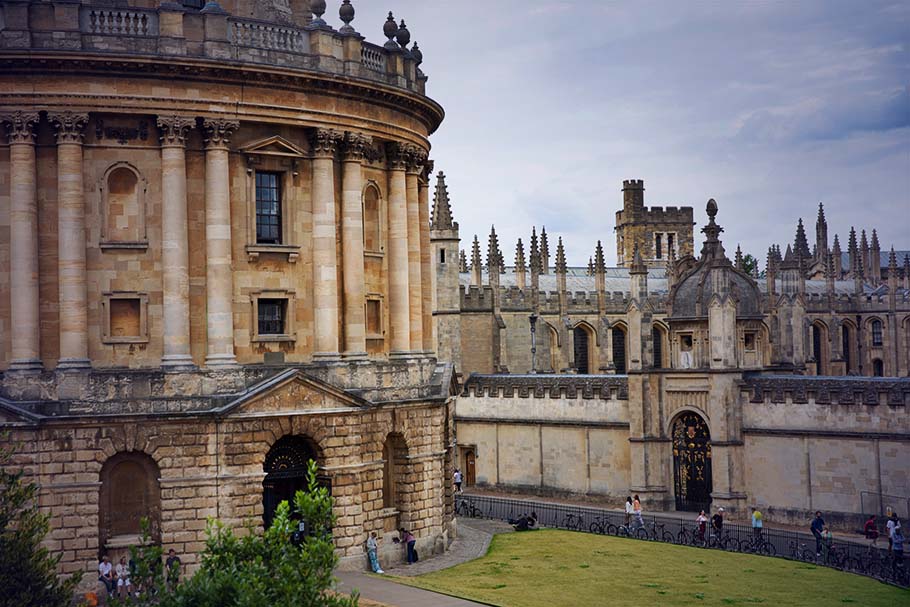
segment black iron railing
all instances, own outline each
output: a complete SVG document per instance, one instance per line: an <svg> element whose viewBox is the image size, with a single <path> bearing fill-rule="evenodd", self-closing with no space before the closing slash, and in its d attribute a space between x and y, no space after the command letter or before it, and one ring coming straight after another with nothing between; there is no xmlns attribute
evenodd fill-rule
<svg viewBox="0 0 910 607"><path fill-rule="evenodd" d="M624 512L584 506L466 494L456 495L456 514L461 517L482 518L512 521L534 512L540 526L708 548L786 558L835 568L875 578L882 581L904 587L910 586L910 576L906 563L896 561L888 551L869 542L819 541L810 533L766 528L757 533L750 525L725 523L720 533L711 529L710 522L702 533L695 521L660 515L645 515L641 524L632 517L627 517ZM887 539L881 538L878 543L887 546Z"/></svg>

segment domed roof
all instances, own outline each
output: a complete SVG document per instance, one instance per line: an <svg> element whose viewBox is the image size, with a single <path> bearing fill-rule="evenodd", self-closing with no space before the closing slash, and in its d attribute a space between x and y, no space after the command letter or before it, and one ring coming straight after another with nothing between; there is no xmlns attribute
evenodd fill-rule
<svg viewBox="0 0 910 607"><path fill-rule="evenodd" d="M670 319L706 318L708 313L708 305L713 297L725 298L730 297L735 301L737 318L761 318L761 294L755 281L747 274L737 269L726 256L721 242L718 238L723 229L714 222L718 209L715 201L711 198L706 207L710 222L701 230L706 236L699 260L692 269L682 276L674 286L670 295Z"/></svg>

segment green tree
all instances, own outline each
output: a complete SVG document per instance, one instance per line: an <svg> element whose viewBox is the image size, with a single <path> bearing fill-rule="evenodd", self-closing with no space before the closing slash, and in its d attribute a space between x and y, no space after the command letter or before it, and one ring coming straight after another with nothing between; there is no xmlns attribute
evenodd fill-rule
<svg viewBox="0 0 910 607"><path fill-rule="evenodd" d="M758 267L758 261L755 257L750 254L746 254L743 258L743 268L746 273L753 276L755 271Z"/></svg>
<svg viewBox="0 0 910 607"><path fill-rule="evenodd" d="M0 607L65 607L71 605L76 587L82 578L80 572L66 579L59 578L57 567L62 553L52 555L41 543L50 530L49 515L39 512L37 501L38 487L36 483L25 480L21 469L15 470L12 464L13 446L0 447L0 589ZM0 438L4 443L9 438L6 433Z"/></svg>
<svg viewBox="0 0 910 607"><path fill-rule="evenodd" d="M316 464L311 461L308 468L308 490L296 492L293 512L287 500L280 503L270 527L261 534L256 533L251 524L247 525L245 534L239 536L219 522L210 519L207 530L207 539L199 570L188 580L171 590L166 587L161 562L161 552L132 550L138 576L140 570L149 573L140 592L140 604L164 607L259 607L263 605L278 607L357 607L358 598L334 594L331 590L334 569L337 563L330 531L335 521L332 509L333 501L326 488L316 485ZM291 541L297 524L291 520L298 517L308 525L310 532L297 544Z"/></svg>

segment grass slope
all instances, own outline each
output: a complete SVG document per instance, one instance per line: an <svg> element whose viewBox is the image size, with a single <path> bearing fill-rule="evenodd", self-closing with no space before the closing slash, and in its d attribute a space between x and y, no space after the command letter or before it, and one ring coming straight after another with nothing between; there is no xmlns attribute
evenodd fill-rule
<svg viewBox="0 0 910 607"><path fill-rule="evenodd" d="M407 584L505 607L542 607L615 605L687 605L708 606L753 605L809 607L854 605L866 607L910 605L910 592L887 586L867 578L813 565L778 559L556 530L542 530L528 533L514 533L495 536L487 556L449 569L403 580Z"/></svg>

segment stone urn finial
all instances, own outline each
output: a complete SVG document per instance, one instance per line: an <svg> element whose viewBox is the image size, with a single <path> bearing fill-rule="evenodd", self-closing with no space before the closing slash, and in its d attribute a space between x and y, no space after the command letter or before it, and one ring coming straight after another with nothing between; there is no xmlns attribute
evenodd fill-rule
<svg viewBox="0 0 910 607"><path fill-rule="evenodd" d="M398 32L398 26L392 12L390 11L387 19L383 27L383 33L388 39L384 46L386 49L398 49L399 45L393 40Z"/></svg>
<svg viewBox="0 0 910 607"><path fill-rule="evenodd" d="M416 65L418 66L422 64L423 60L423 55L416 41L415 41L411 49L411 53Z"/></svg>
<svg viewBox="0 0 910 607"><path fill-rule="evenodd" d="M399 27L396 34L396 39L398 43L402 48L406 48L410 41L410 33L406 26L405 21L402 19Z"/></svg>
<svg viewBox="0 0 910 607"><path fill-rule="evenodd" d="M355 34L356 32L353 26L350 25L355 16L355 10L350 0L344 0L339 10L340 19L345 23L339 31L345 34Z"/></svg>
<svg viewBox="0 0 910 607"><path fill-rule="evenodd" d="M311 0L310 5L310 9L315 17L312 22L312 24L325 27L326 23L322 17L326 10L327 5L325 0Z"/></svg>

